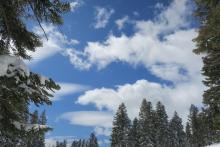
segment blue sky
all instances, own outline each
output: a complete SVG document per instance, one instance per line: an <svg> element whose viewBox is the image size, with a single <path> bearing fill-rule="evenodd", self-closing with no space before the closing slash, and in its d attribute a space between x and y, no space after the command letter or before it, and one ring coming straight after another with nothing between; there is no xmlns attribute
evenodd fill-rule
<svg viewBox="0 0 220 147"><path fill-rule="evenodd" d="M134 2L133 0L117 0L113 1L103 0L73 0L71 3L71 12L64 15L64 24L61 26L54 26L51 24L43 24L49 40L44 37L42 31L37 25L32 27L33 31L42 37L44 46L37 49L36 53L29 53L34 59L26 62L32 71L39 73L47 77L50 77L60 84L61 90L55 93L52 106L41 106L40 110L46 109L48 120L48 124L54 128L53 132L48 133L46 142L48 147L56 140L82 138L87 138L91 132L95 132L99 138L101 146L108 146L109 135L114 114L119 104L123 102L127 105L129 117L133 118L138 115L138 110L143 97L155 104L159 100L166 106L168 115L171 117L175 109L183 119L184 123L186 121L190 104L200 105L201 101L202 93L205 88L201 82L203 78L200 71L202 66L201 57L193 54L192 50L195 46L192 40L197 34L191 15L193 7L190 0L139 0ZM30 109L35 110L34 105Z"/></svg>

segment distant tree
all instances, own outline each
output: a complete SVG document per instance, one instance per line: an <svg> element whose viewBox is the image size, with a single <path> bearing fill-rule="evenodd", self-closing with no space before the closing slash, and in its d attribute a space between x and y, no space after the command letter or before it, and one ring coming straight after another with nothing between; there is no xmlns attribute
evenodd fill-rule
<svg viewBox="0 0 220 147"><path fill-rule="evenodd" d="M119 107L114 118L112 130L111 137L111 147L127 147L128 145L128 141L130 125L130 121L127 114L126 106L125 106L123 102Z"/></svg>
<svg viewBox="0 0 220 147"><path fill-rule="evenodd" d="M56 147L67 147L67 141L65 140L62 142L57 141L56 143Z"/></svg>
<svg viewBox="0 0 220 147"><path fill-rule="evenodd" d="M156 146L159 147L167 147L169 146L168 141L169 143L169 137L168 139L169 134L168 125L168 117L166 113L164 105L160 102L158 102L156 106L156 111L154 119L154 121L156 133L155 140L156 138Z"/></svg>
<svg viewBox="0 0 220 147"><path fill-rule="evenodd" d="M89 138L87 147L98 147L98 142L96 137L94 133L91 133L90 136L90 138Z"/></svg>
<svg viewBox="0 0 220 147"><path fill-rule="evenodd" d="M173 117L170 121L169 125L170 135L170 145L168 146L172 147L170 146L175 147L185 147L186 145L186 137L185 133L183 129L182 120L178 115L177 112L175 112Z"/></svg>
<svg viewBox="0 0 220 147"><path fill-rule="evenodd" d="M153 147L155 144L154 128L153 117L153 111L151 102L147 102L145 98L142 102L140 109L139 115L138 132L140 136L139 140L139 144L141 147L144 146L149 147Z"/></svg>

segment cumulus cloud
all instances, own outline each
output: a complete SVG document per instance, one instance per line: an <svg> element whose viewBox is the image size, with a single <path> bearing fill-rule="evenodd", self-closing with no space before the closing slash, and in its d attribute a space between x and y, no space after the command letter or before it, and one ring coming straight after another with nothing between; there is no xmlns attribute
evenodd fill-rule
<svg viewBox="0 0 220 147"><path fill-rule="evenodd" d="M28 52L28 53L32 58L32 60L28 61L26 61L26 63L31 64L35 64L41 61L58 53L65 51L68 46L73 46L79 43L79 41L74 39L68 39L67 36L66 36L59 31L58 28L51 24L43 24L43 28L44 28L46 35L47 33L48 41L46 38L41 28L39 27L34 27L34 32L41 37L42 37L42 41L43 45L42 47L38 47L35 52Z"/></svg>
<svg viewBox="0 0 220 147"><path fill-rule="evenodd" d="M110 129L112 125L113 118L113 114L111 112L95 111L75 111L73 112L67 112L63 114L56 119L60 120L61 119L69 121L70 124L77 125L86 126L95 127L94 131L95 131L97 135L110 135Z"/></svg>
<svg viewBox="0 0 220 147"><path fill-rule="evenodd" d="M72 12L73 12L84 3L83 2L82 0L75 0L71 2L70 3L70 7Z"/></svg>
<svg viewBox="0 0 220 147"><path fill-rule="evenodd" d="M95 10L95 21L96 21L94 25L94 28L97 29L101 28L105 28L105 27L108 23L112 14L115 12L113 11L115 10L106 8L100 7L96 7Z"/></svg>
<svg viewBox="0 0 220 147"><path fill-rule="evenodd" d="M131 21L128 16L124 16L123 18L119 19L118 18L115 22L119 30L123 29L125 24L130 22Z"/></svg>
<svg viewBox="0 0 220 147"><path fill-rule="evenodd" d="M61 89L55 92L55 96L52 98L51 99L52 101L56 101L61 100L61 98L67 95L72 94L73 94L85 91L89 89L90 89L90 87L85 85L70 83L57 83L60 85Z"/></svg>
<svg viewBox="0 0 220 147"><path fill-rule="evenodd" d="M73 49L68 50L67 54L69 57L72 64L77 68L83 69L87 69L87 70L93 66L97 66L99 70L100 69L104 68L113 62L119 62L117 61L125 62L133 66L142 65L148 70L158 77L166 80L177 81L186 79L184 76L198 74L198 70L201 66L200 57L192 53L192 50L195 46L191 39L196 38L197 32L193 29L187 29L188 23L186 20L188 11L191 11L187 4L187 0L180 0L182 1L175 0L170 6L159 14L154 20L140 21L136 21L134 27L136 31L133 36L127 36L123 34L119 37L112 35L114 34L109 35L104 42L89 42L82 52ZM183 75L181 71L186 71L184 75ZM185 30L181 28L186 27ZM195 64L191 64L192 61Z"/></svg>
<svg viewBox="0 0 220 147"><path fill-rule="evenodd" d="M85 93L78 98L77 103L84 105L93 104L100 110L106 109L112 112L116 112L117 108L120 103L124 102L127 107L129 116L133 119L133 118L138 116L139 108L144 97L149 101L151 101L155 105L160 100L166 107L168 113L171 118L175 110L178 112L185 122L187 118L189 108L192 103L196 104L201 103L201 96L203 88L200 81L189 83L183 83L176 85L172 87L153 82L150 82L146 80L139 80L134 83L121 85L116 87L116 89L107 88L103 88L86 91Z"/></svg>

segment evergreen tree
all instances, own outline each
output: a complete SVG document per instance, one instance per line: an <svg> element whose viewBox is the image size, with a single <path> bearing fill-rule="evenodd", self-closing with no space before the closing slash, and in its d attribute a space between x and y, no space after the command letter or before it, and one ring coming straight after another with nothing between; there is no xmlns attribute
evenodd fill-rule
<svg viewBox="0 0 220 147"><path fill-rule="evenodd" d="M132 125L129 132L129 146L134 147L140 147L139 144L139 142L138 142L140 135L139 137L138 130L138 120L136 117L133 121Z"/></svg>
<svg viewBox="0 0 220 147"><path fill-rule="evenodd" d="M193 105L191 105L190 110L189 121L191 129L192 137L191 136L192 141L191 142L193 147L198 147L202 146L203 143L201 141L201 136L200 138L201 134L200 129L200 124L198 116L199 112L197 107Z"/></svg>
<svg viewBox="0 0 220 147"><path fill-rule="evenodd" d="M87 147L98 147L98 142L96 137L94 133L91 133L90 138L89 138Z"/></svg>
<svg viewBox="0 0 220 147"><path fill-rule="evenodd" d="M200 24L198 36L193 40L196 42L197 46L194 52L198 54L201 53L205 53L205 55L202 59L204 64L202 70L205 77L204 84L209 88L204 92L203 97L203 102L205 105L206 111L210 118L213 118L210 120L211 124L210 128L213 133L213 138L215 138L214 142L220 142L220 103L219 99L220 93L220 63L220 26L220 1L218 0L195 0L197 8L195 12L195 15L199 18Z"/></svg>
<svg viewBox="0 0 220 147"><path fill-rule="evenodd" d="M30 57L27 53L27 51L35 51L36 48L41 46L42 44L39 36L29 30L28 29L26 24L29 20L33 21L33 17L42 29L44 31L41 25L41 22L56 24L62 24L62 19L61 14L70 10L70 6L69 3L64 3L59 0L52 1L50 0L21 0L17 1L13 0L4 0L0 2L0 67L1 71L0 78L0 94L0 134L4 139L0 139L0 143L1 145L6 143L9 146L14 146L9 144L18 136L25 135L18 133L23 131L19 130L24 126L23 121L23 116L28 114L25 108L29 103L33 103L37 105L44 104L51 104L49 97L53 96L49 92L60 88L52 79L48 79L44 80L41 76L28 70L22 59L30 59Z"/></svg>
<svg viewBox="0 0 220 147"><path fill-rule="evenodd" d="M168 139L169 132L168 129L168 117L166 113L164 105L163 106L161 102L158 102L156 106L156 111L154 120L156 133L155 140L156 138L156 146L159 147L164 147L169 146L168 143L169 142Z"/></svg>
<svg viewBox="0 0 220 147"><path fill-rule="evenodd" d="M192 140L191 136L192 138L191 128L189 122L187 122L186 125L185 134L186 132L186 147L192 147Z"/></svg>
<svg viewBox="0 0 220 147"><path fill-rule="evenodd" d="M116 114L114 118L112 131L111 138L111 147L127 147L128 143L128 137L130 126L130 121L128 117L126 108L123 102L119 107Z"/></svg>
<svg viewBox="0 0 220 147"><path fill-rule="evenodd" d="M155 144L154 128L153 119L153 111L151 102L147 102L145 98L142 102L139 115L139 119L138 132L140 136L139 141L139 145L142 147L142 146L147 147L153 147Z"/></svg>
<svg viewBox="0 0 220 147"><path fill-rule="evenodd" d="M170 138L171 140L169 142L170 145L168 146L172 147L170 146L175 147L185 147L186 145L186 138L185 133L183 129L182 120L178 115L177 112L175 112L173 117L170 121L169 126L170 134Z"/></svg>

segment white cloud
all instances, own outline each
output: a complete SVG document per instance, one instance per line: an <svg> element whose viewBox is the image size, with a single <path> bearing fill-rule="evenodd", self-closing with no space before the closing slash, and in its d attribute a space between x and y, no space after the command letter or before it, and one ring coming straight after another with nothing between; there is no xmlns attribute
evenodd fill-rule
<svg viewBox="0 0 220 147"><path fill-rule="evenodd" d="M64 120L68 120L70 124L77 125L86 126L95 127L94 131L95 131L97 135L110 135L110 129L112 125L113 118L113 114L110 112L92 111L75 111L73 112L67 112L63 114L59 117L58 116L58 120L62 119Z"/></svg>
<svg viewBox="0 0 220 147"><path fill-rule="evenodd" d="M84 3L83 2L82 0L75 0L71 2L70 3L70 7L72 12L73 12Z"/></svg>
<svg viewBox="0 0 220 147"><path fill-rule="evenodd" d="M145 98L150 101L155 105L160 100L166 107L169 116L172 116L175 110L176 110L185 121L187 117L189 108L192 103L196 104L201 103L201 99L203 87L198 85L202 85L200 81L189 83L183 83L176 85L173 87L168 86L159 84L154 82L150 82L146 80L139 80L132 84L126 84L118 86L116 89L104 88L96 89L87 91L82 95L78 98L77 103L83 105L94 104L100 111L104 108L110 111L116 112L117 108L120 103L124 102L127 107L128 112L129 116L133 119L133 118L138 116L139 108L142 100Z"/></svg>
<svg viewBox="0 0 220 147"><path fill-rule="evenodd" d="M109 9L100 7L96 7L95 10L95 19L96 21L94 25L94 28L98 29L101 28L105 28L105 27L108 23L111 16L114 12L114 11L113 9Z"/></svg>
<svg viewBox="0 0 220 147"><path fill-rule="evenodd" d="M131 118L133 118L138 115L139 107L143 97L155 104L157 101L161 101L166 107L170 117L176 109L185 122L188 114L190 105L193 104L201 104L202 94L205 89L202 83L201 69L202 65L201 57L193 53L192 51L195 47L195 43L191 40L197 36L195 29L189 27L189 22L187 19L191 12L191 8L188 4L189 0L174 0L168 7L163 9L155 18L154 20L148 20L136 21L134 27L135 34L128 36L124 34L118 37L110 34L104 42L88 42L87 46L82 51L68 50L67 54L69 58L74 57L74 61L83 61L83 64L79 64L75 62L71 62L76 68L85 69L87 70L93 66L95 66L99 69L105 68L110 64L114 62L124 62L134 66L143 66L155 76L173 84L167 85L146 80L139 80L134 83L132 83L121 85L113 89L104 87L87 91L77 99L77 103L84 105L93 104L100 110L106 109L111 112L115 112L118 106L122 102L124 102L128 108L128 113Z"/></svg>
<svg viewBox="0 0 220 147"><path fill-rule="evenodd" d="M118 18L115 22L119 30L123 29L125 24L130 22L130 20L128 16L124 16L123 18L119 19Z"/></svg>
<svg viewBox="0 0 220 147"><path fill-rule="evenodd" d="M186 19L188 15L185 14L190 10L187 4L187 0L180 0L182 1L175 0L170 6L159 14L154 20L142 21L136 21L135 25L134 27L136 31L133 36L127 36L123 34L119 37L110 34L104 42L88 42L88 45L84 48L83 52L77 51L73 49L72 50L68 50L67 54L69 57L72 64L77 68L84 69L88 69L95 65L100 69L104 68L113 62L119 62L117 61L125 62L131 65L135 66L139 65L143 65L156 76L166 80L170 80L175 82L181 80L186 80L183 76L191 76L197 74L200 69L201 65L200 57L192 53L192 49L196 46L191 40L196 37L197 33L194 29L180 29L188 25ZM182 75L181 70L184 70L186 74ZM193 62L195 64L190 64ZM160 73L165 72L162 74Z"/></svg>
<svg viewBox="0 0 220 147"><path fill-rule="evenodd" d="M89 89L90 89L90 87L85 85L76 84L72 83L57 83L60 85L61 89L55 92L55 96L52 98L51 99L52 101L56 101L61 100L61 98L67 95L72 94L73 94L85 91Z"/></svg>
<svg viewBox="0 0 220 147"><path fill-rule="evenodd" d="M43 27L48 38L48 41L46 38L41 28L40 27L36 27L33 29L35 33L41 37L42 37L42 41L43 45L42 47L38 47L35 52L28 52L28 53L32 58L32 60L28 61L26 61L26 63L31 64L35 64L41 61L58 53L65 51L68 46L72 46L77 44L80 42L77 40L73 39L69 40L65 35L58 31L58 28L50 24L43 24Z"/></svg>

